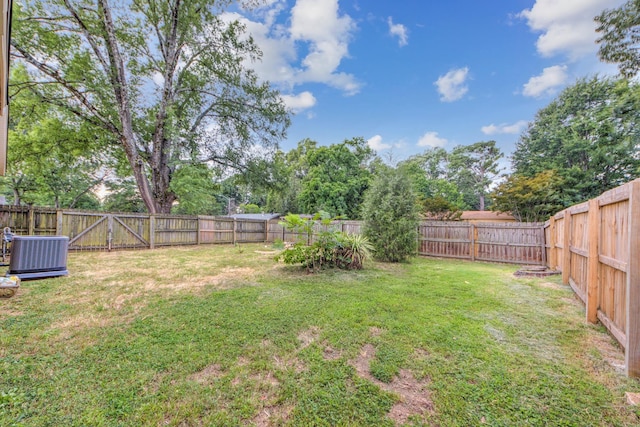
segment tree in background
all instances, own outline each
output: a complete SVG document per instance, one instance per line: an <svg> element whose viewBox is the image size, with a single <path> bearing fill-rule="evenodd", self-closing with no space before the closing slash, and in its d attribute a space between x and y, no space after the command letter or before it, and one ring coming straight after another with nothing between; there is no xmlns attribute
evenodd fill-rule
<svg viewBox="0 0 640 427"><path fill-rule="evenodd" d="M640 146L638 142L640 135L640 86L627 80L603 79L594 77L590 79L582 79L562 92L554 101L538 112L526 131L522 134L512 157L512 169L514 174L532 178L545 171L553 171L563 185L554 187L557 192L552 203L560 200L564 207L596 197L605 191L640 176Z"/></svg>
<svg viewBox="0 0 640 427"><path fill-rule="evenodd" d="M105 141L92 125L76 118L66 111L44 103L24 85L30 79L24 66L13 66L11 77L13 84L10 91L12 109L9 125L11 147L9 151L7 176L1 180L16 205L23 203L68 208L98 209L100 204L94 193L95 189L107 178L106 166L111 158L109 151L104 149ZM102 154L96 154L102 149Z"/></svg>
<svg viewBox="0 0 640 427"><path fill-rule="evenodd" d="M482 211L486 208L485 198L489 191L490 187L499 174L501 169L498 162L504 155L496 145L496 141L486 141L464 146L458 146L453 149L448 158L449 162L450 175L464 196L464 199L467 204L476 209Z"/></svg>
<svg viewBox="0 0 640 427"><path fill-rule="evenodd" d="M375 257L383 261L400 262L415 254L417 250L417 244L418 210L414 193L409 178L398 169L387 168L379 171L365 195L362 215L364 222L363 232L374 248Z"/></svg>
<svg viewBox="0 0 640 427"><path fill-rule="evenodd" d="M597 30L602 36L596 41L600 44L599 53L600 58L606 62L618 64L619 70L622 76L629 78L635 77L640 69L640 17L640 1L630 0L617 8L604 11L594 19L598 24Z"/></svg>
<svg viewBox="0 0 640 427"><path fill-rule="evenodd" d="M214 182L213 171L205 165L201 164L183 164L175 172L171 184L171 190L176 194L177 202L173 207L172 212L177 214L194 215L214 215L221 209L215 197L219 187Z"/></svg>
<svg viewBox="0 0 640 427"><path fill-rule="evenodd" d="M491 194L494 210L512 214L519 222L542 222L546 220L564 207L560 194L563 183L561 178L554 171L548 170L539 173L532 177L516 174L509 176L493 190Z"/></svg>
<svg viewBox="0 0 640 427"><path fill-rule="evenodd" d="M358 137L334 145L317 147L306 154L306 161L308 165L308 172L301 181L301 191L298 197L298 203L304 214L322 211L328 212L334 217L338 216L350 219L360 218L360 208L365 190L369 187L369 183L372 175L369 165L375 154L368 146L364 139Z"/></svg>
<svg viewBox="0 0 640 427"><path fill-rule="evenodd" d="M267 84L259 82L254 72L243 67L246 61L258 60L261 54L239 21L227 22L220 16L232 1L204 0L177 1L155 0L134 0L113 5L107 0L34 0L15 4L11 44L14 57L31 67L36 74L24 86L45 101L79 118L110 137L106 139L121 150L137 186L140 195L150 213L169 213L177 196L171 184L182 162L210 162L243 170L254 143L273 148L282 139L289 124L289 116L280 95Z"/></svg>
<svg viewBox="0 0 640 427"><path fill-rule="evenodd" d="M463 194L451 177L451 172L449 168L449 154L444 148L432 148L421 154L413 156L398 164L398 169L408 177L424 214L428 219L447 220L455 220L459 218L462 210L469 208L465 202Z"/></svg>

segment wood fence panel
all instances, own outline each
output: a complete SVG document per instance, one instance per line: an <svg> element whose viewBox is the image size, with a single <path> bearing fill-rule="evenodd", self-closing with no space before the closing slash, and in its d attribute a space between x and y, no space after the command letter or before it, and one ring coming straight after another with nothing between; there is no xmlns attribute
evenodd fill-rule
<svg viewBox="0 0 640 427"><path fill-rule="evenodd" d="M564 232L564 228L565 222L564 213L560 216L556 215L555 219L556 229L555 241L556 241L556 253L557 271L563 271L564 259L564 244L563 240Z"/></svg>
<svg viewBox="0 0 640 427"><path fill-rule="evenodd" d="M246 220L242 221L236 221L236 242L240 243L263 242L267 241L267 222L263 220Z"/></svg>
<svg viewBox="0 0 640 427"><path fill-rule="evenodd" d="M156 246L187 245L192 245L197 244L198 238L198 219L193 217L155 215L156 224L154 240Z"/></svg>
<svg viewBox="0 0 640 427"><path fill-rule="evenodd" d="M468 259L472 259L472 252L470 248L471 239L470 234L472 227L470 223L435 221L420 222L419 229L419 242L418 251L419 255L453 258Z"/></svg>
<svg viewBox="0 0 640 427"><path fill-rule="evenodd" d="M72 212L63 212L62 221L62 235L69 236L69 250L103 250L108 248L109 232L107 214Z"/></svg>
<svg viewBox="0 0 640 427"><path fill-rule="evenodd" d="M37 210L33 212L33 228L29 234L47 236L55 236L57 228L57 219L56 210Z"/></svg>
<svg viewBox="0 0 640 427"><path fill-rule="evenodd" d="M581 211L571 215L570 234L569 245L570 257L570 263L569 280L577 295L586 303L587 291L587 284L589 243L588 212Z"/></svg>
<svg viewBox="0 0 640 427"><path fill-rule="evenodd" d="M600 271L601 277L599 295L599 318L604 319L603 323L609 323L609 327L615 327L622 335L626 334L626 287L628 262L629 256L628 251L629 233L629 200L621 200L600 207L600 238L599 256L601 264ZM622 346L626 344L621 341ZM606 197L602 200L606 201Z"/></svg>
<svg viewBox="0 0 640 427"><path fill-rule="evenodd" d="M118 214L114 214L112 223L110 249L123 249L146 248L150 248L150 220L149 216L134 215Z"/></svg>
<svg viewBox="0 0 640 427"><path fill-rule="evenodd" d="M545 245L543 228L544 224L540 223L506 223L502 224L496 223L474 224L477 230L475 242L476 248L475 259L484 261L501 262L524 264L533 264L538 265L543 264L546 250Z"/></svg>

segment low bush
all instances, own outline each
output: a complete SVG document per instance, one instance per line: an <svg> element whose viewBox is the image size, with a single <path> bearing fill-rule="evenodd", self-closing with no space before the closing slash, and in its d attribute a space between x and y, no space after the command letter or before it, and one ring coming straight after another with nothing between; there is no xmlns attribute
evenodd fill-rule
<svg viewBox="0 0 640 427"><path fill-rule="evenodd" d="M293 231L302 236L297 243L281 252L275 259L290 265L299 264L309 272L313 272L325 268L362 269L365 261L371 257L372 246L366 237L358 235L350 235L332 228L332 218L326 212L320 212L312 219L306 220L297 215L289 214L281 224L287 229ZM308 244L313 233L313 228L317 223L322 228L314 242Z"/></svg>

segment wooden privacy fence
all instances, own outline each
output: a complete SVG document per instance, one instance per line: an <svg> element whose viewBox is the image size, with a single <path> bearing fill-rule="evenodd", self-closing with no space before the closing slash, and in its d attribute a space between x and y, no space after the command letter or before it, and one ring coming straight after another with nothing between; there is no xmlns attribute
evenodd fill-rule
<svg viewBox="0 0 640 427"><path fill-rule="evenodd" d="M321 230L338 230L351 234L360 234L362 225L361 221L336 221L327 227L316 223L310 236L287 230L276 220L267 221L263 220L234 219L227 217L162 215L90 212L9 206L0 206L0 227L10 226L15 234L38 235L65 235L70 237L70 250L88 250L141 249L167 246L230 243L273 242L277 240L313 242ZM543 225L535 223L497 223L475 224L460 222L427 221L419 223L419 255L507 263L544 265L546 256Z"/></svg>
<svg viewBox="0 0 640 427"><path fill-rule="evenodd" d="M482 261L541 265L545 264L545 238L542 223L477 223L430 221L421 223L419 227L419 255L465 259L473 261Z"/></svg>
<svg viewBox="0 0 640 427"><path fill-rule="evenodd" d="M570 285L586 307L586 321L594 323L599 320L611 333L625 350L625 361L627 376L640 377L640 179L609 191L597 198L569 208L557 214L545 223L548 267L562 271L562 282Z"/></svg>
<svg viewBox="0 0 640 427"><path fill-rule="evenodd" d="M16 235L64 235L69 237L69 250L151 249L164 246L191 245L214 243L233 243L266 242L268 237L268 222L263 220L237 220L223 217L160 215L90 212L9 206L0 206L0 227L10 227Z"/></svg>

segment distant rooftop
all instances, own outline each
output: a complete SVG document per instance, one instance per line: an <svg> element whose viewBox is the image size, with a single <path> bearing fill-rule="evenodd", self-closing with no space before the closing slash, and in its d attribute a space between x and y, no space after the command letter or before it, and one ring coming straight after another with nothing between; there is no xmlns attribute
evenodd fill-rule
<svg viewBox="0 0 640 427"><path fill-rule="evenodd" d="M276 219L282 215L278 213L262 213L260 214L239 214L227 215L227 216L235 219L256 220L263 220L261 221Z"/></svg>
<svg viewBox="0 0 640 427"><path fill-rule="evenodd" d="M460 218L461 220L488 221L514 221L515 218L511 215L506 213L501 213L490 211L463 211L463 212Z"/></svg>

